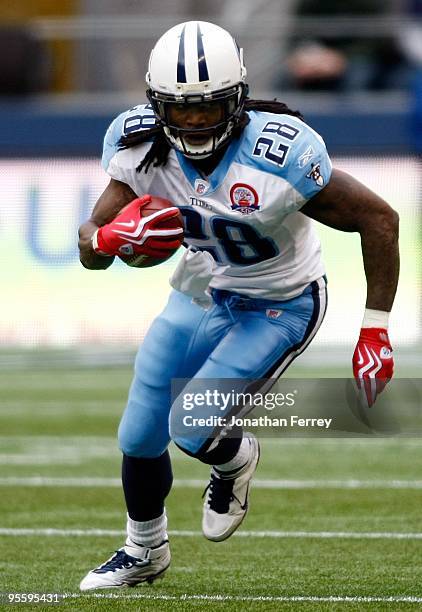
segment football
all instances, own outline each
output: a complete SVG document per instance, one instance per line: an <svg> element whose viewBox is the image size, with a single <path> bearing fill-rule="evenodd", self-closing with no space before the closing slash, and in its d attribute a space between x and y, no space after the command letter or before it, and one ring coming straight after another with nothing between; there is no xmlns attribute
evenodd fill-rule
<svg viewBox="0 0 422 612"><path fill-rule="evenodd" d="M169 200L156 196L150 196L149 200L139 208L140 219L135 231L130 231L128 225L128 231L119 232L120 236L126 235L128 241L119 248L119 257L123 262L132 267L142 268L156 266L167 260L176 252L183 242L184 238L184 229L183 218L179 210ZM126 206L119 214L125 213Z"/></svg>

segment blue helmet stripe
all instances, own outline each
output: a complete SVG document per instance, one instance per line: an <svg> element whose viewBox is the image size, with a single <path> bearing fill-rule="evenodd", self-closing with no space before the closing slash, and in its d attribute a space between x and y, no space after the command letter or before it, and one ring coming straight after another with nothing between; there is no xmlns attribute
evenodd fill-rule
<svg viewBox="0 0 422 612"><path fill-rule="evenodd" d="M186 83L187 81L186 77L185 62L185 34L186 24L181 33L180 38L179 49L178 53L177 76L177 83Z"/></svg>
<svg viewBox="0 0 422 612"><path fill-rule="evenodd" d="M240 60L240 49L238 44L236 40L233 37L233 42L235 46L237 54Z"/></svg>
<svg viewBox="0 0 422 612"><path fill-rule="evenodd" d="M209 81L209 76L208 69L206 61L201 32L199 22L197 25L197 45L198 61L199 77L199 81Z"/></svg>

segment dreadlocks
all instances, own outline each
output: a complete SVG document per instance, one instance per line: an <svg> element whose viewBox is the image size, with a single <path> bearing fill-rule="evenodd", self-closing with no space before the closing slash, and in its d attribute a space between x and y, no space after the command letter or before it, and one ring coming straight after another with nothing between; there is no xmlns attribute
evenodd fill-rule
<svg viewBox="0 0 422 612"><path fill-rule="evenodd" d="M151 164L155 167L165 165L171 148L166 138L162 126L155 126L153 128L139 132L135 132L126 136L122 136L119 142L119 149L125 149L133 147L148 141L152 141L152 145L136 169L137 172L141 172L144 167L147 174ZM299 111L290 109L287 105L276 100L271 101L261 100L246 99L244 108L244 112L237 127L233 131L233 138L239 138L243 130L249 122L249 118L246 111L258 111L292 115L304 121L302 114Z"/></svg>

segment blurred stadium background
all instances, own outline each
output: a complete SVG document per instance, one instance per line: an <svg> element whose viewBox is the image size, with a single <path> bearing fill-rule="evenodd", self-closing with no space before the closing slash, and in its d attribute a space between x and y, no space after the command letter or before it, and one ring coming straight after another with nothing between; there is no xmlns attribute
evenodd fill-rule
<svg viewBox="0 0 422 612"><path fill-rule="evenodd" d="M4 553L2 590L75 590L81 576L120 543L124 514L118 479L120 457L114 435L130 381L132 357L152 318L165 303L173 261L143 272L117 263L106 272L84 270L77 259L77 229L108 181L99 164L105 128L117 113L145 100L144 77L149 51L157 38L172 24L193 18L214 21L231 31L244 49L253 97L277 98L302 111L310 125L322 134L335 164L356 176L392 204L401 215L402 273L390 327L399 377L420 377L422 368L421 282L422 24L422 0L323 0L60 0L0 0L0 172L2 191L0 211L0 277L2 292L0 315L0 487L0 532ZM175 567L172 579L153 593L201 593L315 595L419 595L417 549L420 532L420 442L409 440L337 440L281 440L266 440L254 500L257 510L246 520L246 529L296 530L294 539L282 540L284 564L279 563L281 539L267 540L262 572L256 563L255 537L230 540L218 554L199 535L200 479L207 479L207 469L172 450L178 484L168 500L173 529L195 530L193 539L175 538ZM330 302L326 320L316 340L291 370L290 376L350 376L351 356L363 313L365 285L358 237L319 227L329 279ZM82 558L76 536L62 540L68 528L115 531L86 533L90 547ZM51 535L47 549L39 548L39 536ZM313 539L301 539L303 530L321 533ZM18 542L24 564L14 562ZM322 539L334 528L336 541ZM178 609L162 600L159 609ZM227 562L236 580L223 571Z"/></svg>

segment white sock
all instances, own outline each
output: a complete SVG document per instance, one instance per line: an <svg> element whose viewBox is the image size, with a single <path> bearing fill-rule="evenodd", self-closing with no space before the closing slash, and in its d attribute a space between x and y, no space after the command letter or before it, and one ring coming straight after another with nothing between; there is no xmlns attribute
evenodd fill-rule
<svg viewBox="0 0 422 612"><path fill-rule="evenodd" d="M236 470L244 466L248 461L250 457L251 448L248 436L243 438L238 451L234 458L227 462L226 463L214 466L219 472L228 472Z"/></svg>
<svg viewBox="0 0 422 612"><path fill-rule="evenodd" d="M164 510L163 514L157 518L147 521L136 521L127 516L127 537L125 545L125 552L130 555L137 557L136 552L139 551L139 547L145 547L150 548L160 545L163 541L168 539L167 528L167 518L165 510Z"/></svg>

